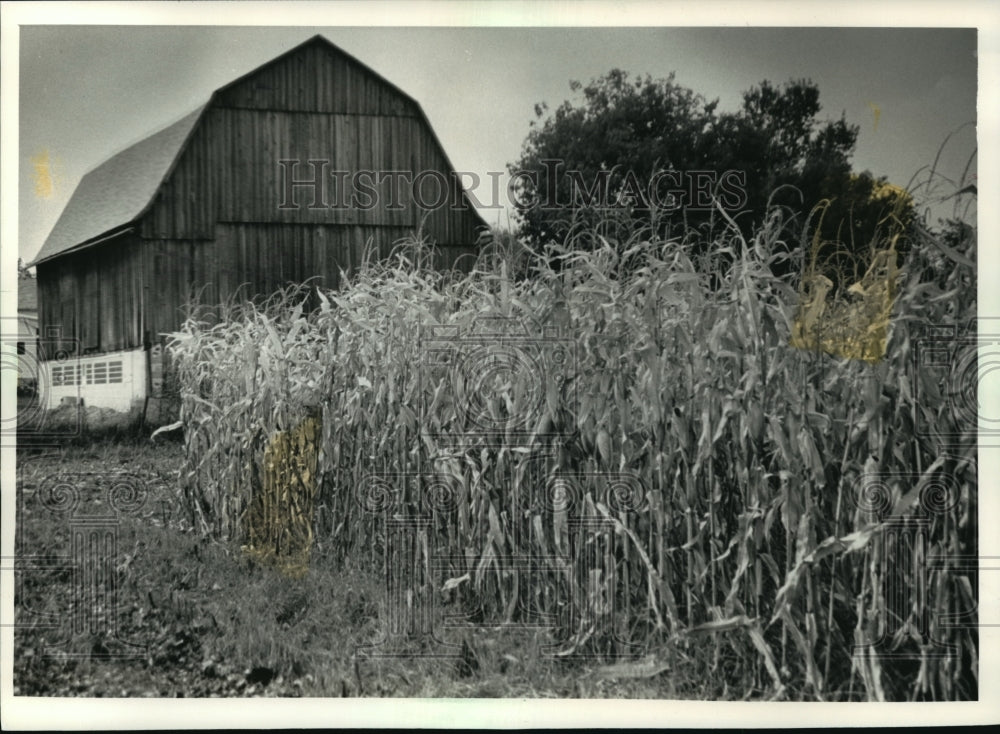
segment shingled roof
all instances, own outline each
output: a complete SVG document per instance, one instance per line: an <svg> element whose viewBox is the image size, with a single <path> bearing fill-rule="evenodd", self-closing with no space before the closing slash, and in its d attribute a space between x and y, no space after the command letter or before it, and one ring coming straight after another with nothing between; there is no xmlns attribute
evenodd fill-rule
<svg viewBox="0 0 1000 734"><path fill-rule="evenodd" d="M154 196L175 163L204 111L219 95L270 66L278 63L310 44L320 44L345 58L413 104L419 117L426 126L450 171L454 167L420 104L397 86L321 35L315 36L215 91L209 101L180 120L122 151L89 172L82 178L65 209L30 267L69 251L84 247L132 224L152 205ZM487 226L478 211L472 209L483 225Z"/></svg>
<svg viewBox="0 0 1000 734"><path fill-rule="evenodd" d="M204 109L203 105L171 125L120 152L84 175L31 266L89 242L131 223L141 215L150 204L161 183L169 172Z"/></svg>

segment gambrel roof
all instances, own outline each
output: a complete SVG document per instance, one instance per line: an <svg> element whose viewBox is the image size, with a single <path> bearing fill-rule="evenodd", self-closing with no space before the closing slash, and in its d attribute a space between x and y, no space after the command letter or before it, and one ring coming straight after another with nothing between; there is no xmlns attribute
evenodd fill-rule
<svg viewBox="0 0 1000 734"><path fill-rule="evenodd" d="M338 54L395 93L426 127L450 171L454 168L418 102L376 72L320 35L317 35L215 91L208 102L176 122L118 153L87 173L81 180L35 259L30 265L36 265L70 251L100 242L130 227L149 210L184 150L205 111L221 96L244 81L276 65L307 46L317 44ZM473 207L474 214L485 228L485 223Z"/></svg>
<svg viewBox="0 0 1000 734"><path fill-rule="evenodd" d="M203 111L203 105L173 124L146 138L113 156L89 172L83 177L32 264L41 262L128 225L144 213L178 156Z"/></svg>

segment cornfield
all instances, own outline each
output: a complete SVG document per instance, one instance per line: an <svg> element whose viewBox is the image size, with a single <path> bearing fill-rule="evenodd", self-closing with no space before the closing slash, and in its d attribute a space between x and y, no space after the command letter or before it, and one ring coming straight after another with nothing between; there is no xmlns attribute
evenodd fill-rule
<svg viewBox="0 0 1000 734"><path fill-rule="evenodd" d="M387 262L368 262L337 291L292 287L264 303L233 304L222 311L196 308L169 344L182 389L186 457L181 480L190 511L201 529L297 574L311 563L367 558L386 568L390 604L451 603L476 623L540 626L552 631L552 654L611 663L651 659L696 637L713 640L708 665L746 697L827 700L948 700L977 698L976 586L968 563L978 553L975 389L975 237L947 248L925 231L897 274L895 264L881 275L893 298L878 301L874 325L888 303L891 318L863 359L846 359L851 348L817 342L814 349L791 346L805 318L799 280L773 276L771 264L787 254L774 218L750 242L719 236L710 253L721 264L710 279L685 242L634 238L614 244L591 232L586 252L567 244L539 256L493 248L468 275L432 271L423 242L405 242ZM314 431L316 452L299 438Z"/></svg>

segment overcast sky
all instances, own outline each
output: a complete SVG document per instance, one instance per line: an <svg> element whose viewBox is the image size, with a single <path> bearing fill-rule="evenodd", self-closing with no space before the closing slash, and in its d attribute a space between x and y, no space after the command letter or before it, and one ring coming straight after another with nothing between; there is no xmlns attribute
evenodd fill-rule
<svg viewBox="0 0 1000 734"><path fill-rule="evenodd" d="M573 97L569 80L587 81L614 68L661 78L676 71L676 81L731 110L739 106L742 92L765 78L779 84L793 78L810 78L820 87L821 118L846 117L862 127L853 164L905 186L921 167L928 166L949 134L959 130L946 147L938 168L957 179L976 147L975 123L977 83L976 32L962 29L732 28L455 28L24 26L20 28L19 253L27 262L37 253L82 175L119 150L174 121L208 99L212 91L319 32L411 95L422 105L456 169L475 172L483 177L517 159L537 102L547 102L551 108ZM37 169L48 162L52 187L38 186ZM505 225L508 213L483 212L489 223Z"/></svg>

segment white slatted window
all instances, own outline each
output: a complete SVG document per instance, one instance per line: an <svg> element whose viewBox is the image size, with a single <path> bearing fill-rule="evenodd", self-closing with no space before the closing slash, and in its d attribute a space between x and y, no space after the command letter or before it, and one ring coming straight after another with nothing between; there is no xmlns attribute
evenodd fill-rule
<svg viewBox="0 0 1000 734"><path fill-rule="evenodd" d="M119 384L123 382L123 363L120 359L115 361L90 363L82 365L72 364L54 365L51 369L51 381L53 386L99 385L108 384Z"/></svg>
<svg viewBox="0 0 1000 734"><path fill-rule="evenodd" d="M121 359L116 361L108 362L108 383L121 383L123 379L123 371Z"/></svg>

